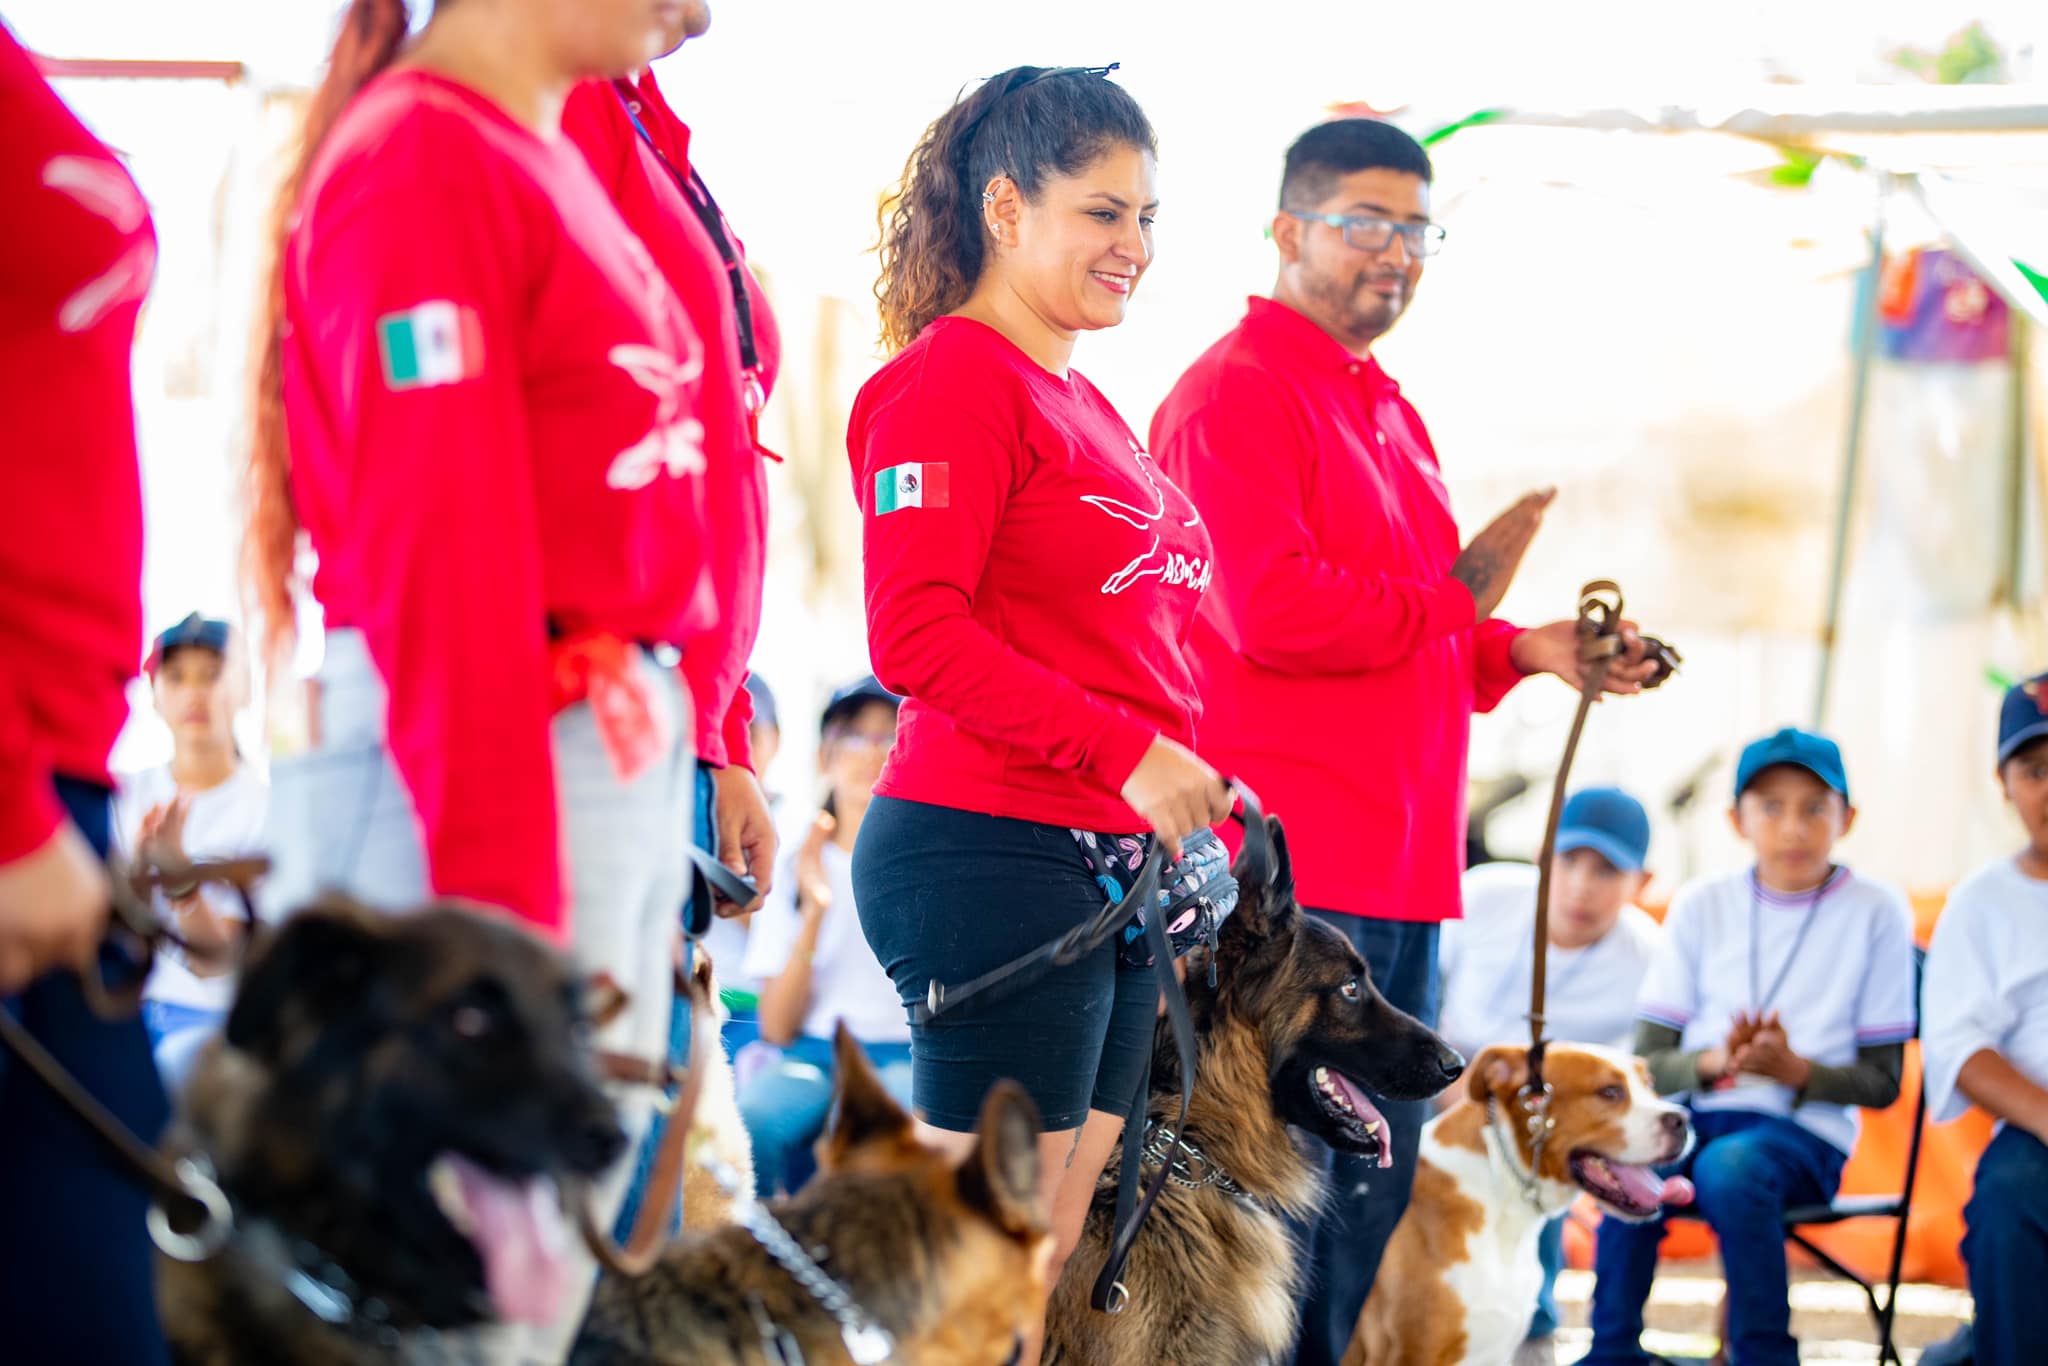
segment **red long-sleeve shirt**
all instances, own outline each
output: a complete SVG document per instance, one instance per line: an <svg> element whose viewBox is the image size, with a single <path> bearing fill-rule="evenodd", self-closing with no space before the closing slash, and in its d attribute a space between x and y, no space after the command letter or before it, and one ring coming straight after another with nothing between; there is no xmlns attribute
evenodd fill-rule
<svg viewBox="0 0 2048 1366"><path fill-rule="evenodd" d="M331 627L358 627L389 690L388 745L419 813L433 889L494 904L559 932L564 911L549 725L548 633L596 630L684 647L718 625L703 566L703 434L694 413L703 352L675 296L571 142L538 138L474 92L431 73L405 69L375 79L342 116L311 168L286 251L284 382L295 502L319 559L314 587Z"/></svg>
<svg viewBox="0 0 2048 1366"><path fill-rule="evenodd" d="M1108 402L1079 373L1052 376L992 328L969 319L940 318L868 381L854 406L848 439L857 495L863 514L869 644L876 674L904 696L897 742L875 790L887 795L1000 816L1108 831L1144 828L1119 791L1156 735L1191 745L1200 705L1184 647L1211 570L1209 536L1188 500L1164 476Z"/></svg>
<svg viewBox="0 0 2048 1366"><path fill-rule="evenodd" d="M0 548L0 863L28 854L50 836L63 818L51 787L53 773L105 783L108 755L128 713L124 690L141 657L142 508L131 390L130 353L139 308L153 276L156 246L145 201L125 169L64 105L5 27L0 29L0 260L0 403L8 417L0 442L0 505L9 513Z"/></svg>
<svg viewBox="0 0 2048 1366"><path fill-rule="evenodd" d="M1245 319L1190 366L1155 416L1150 436L1161 463L1201 508L1216 544L1217 573L1192 639L1205 708L1205 757L1245 780L1288 825L1294 871L1303 904L1391 920L1435 921L1458 916L1465 829L1466 763L1470 714L1491 709L1521 677L1508 658L1517 628L1496 619L1475 626L1473 597L1447 573L1461 546L1435 452L1420 417L1374 360L1357 360L1309 319L1280 303L1254 298Z"/></svg>
<svg viewBox="0 0 2048 1366"><path fill-rule="evenodd" d="M719 633L701 640L687 652L682 665L695 706L698 755L711 764L752 766L748 730L752 701L742 685L761 621L768 513L765 459L747 403L734 295L717 245L668 168L689 176L690 131L668 106L651 71L635 82L631 110L662 152L659 158L645 145L612 83L591 81L573 91L563 111L563 132L580 147L625 220L649 249L709 349L697 412L705 430L708 570L721 613ZM767 298L743 264L763 401L771 390L779 368L780 338ZM727 225L726 236L744 263L744 247Z"/></svg>

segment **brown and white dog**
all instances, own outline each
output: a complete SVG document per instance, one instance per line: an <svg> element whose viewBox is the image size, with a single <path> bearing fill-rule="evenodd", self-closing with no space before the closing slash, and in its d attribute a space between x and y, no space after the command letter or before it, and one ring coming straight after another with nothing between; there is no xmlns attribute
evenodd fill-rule
<svg viewBox="0 0 2048 1366"><path fill-rule="evenodd" d="M1499 1045L1487 1048L1467 1071L1467 1095L1423 1129L1413 1194L1382 1261L1343 1366L1505 1366L1526 1336L1542 1280L1537 1240L1547 1221L1568 1209L1581 1194L1591 1194L1607 1216L1638 1222L1655 1216L1663 1204L1687 1202L1692 1188L1681 1178L1660 1179L1650 1168L1680 1159L1693 1138L1686 1111L1657 1097L1642 1061L1619 1050L1561 1042L1546 1049L1543 1071L1551 1090L1547 1130L1539 1147L1518 1094L1528 1078L1527 1048Z"/></svg>

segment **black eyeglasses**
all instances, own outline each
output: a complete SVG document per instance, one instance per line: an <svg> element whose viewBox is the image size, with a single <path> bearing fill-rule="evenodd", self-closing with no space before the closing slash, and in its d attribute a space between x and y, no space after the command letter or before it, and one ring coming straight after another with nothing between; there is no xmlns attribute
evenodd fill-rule
<svg viewBox="0 0 2048 1366"><path fill-rule="evenodd" d="M1374 215L1349 215L1288 210L1289 215L1303 221L1321 223L1340 229L1347 245L1359 250L1370 252L1385 251L1399 234L1409 258L1422 258L1439 254L1447 235L1445 228L1435 224L1402 223Z"/></svg>

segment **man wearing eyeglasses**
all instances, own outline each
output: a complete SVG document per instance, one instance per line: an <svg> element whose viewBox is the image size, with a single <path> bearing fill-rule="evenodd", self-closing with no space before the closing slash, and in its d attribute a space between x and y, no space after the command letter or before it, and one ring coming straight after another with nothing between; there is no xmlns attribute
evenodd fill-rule
<svg viewBox="0 0 2048 1366"><path fill-rule="evenodd" d="M1379 120L1339 119L1309 130L1289 149L1272 234L1281 262L1272 298L1252 298L1245 318L1192 365L1156 414L1150 433L1154 457L1196 504L1215 543L1215 574L1190 641L1205 708L1200 730L1204 758L1245 780L1287 823L1300 902L1361 950L1382 993L1399 1008L1432 1022L1438 1007L1437 926L1460 913L1468 723L1530 673L1550 672L1579 683L1572 622L1524 631L1493 615L1553 496L1553 489L1528 494L1462 546L1426 427L1371 352L1405 310L1446 232L1429 218L1432 165L1421 145ZM1334 1366L1342 1359L1385 1245L1407 1202L1425 1104L1383 1103L1385 1154L1331 1155L1331 1198L1315 1227L1301 1229L1312 1283L1303 1310L1297 1366ZM1634 692L1649 670L1633 631L1609 687Z"/></svg>

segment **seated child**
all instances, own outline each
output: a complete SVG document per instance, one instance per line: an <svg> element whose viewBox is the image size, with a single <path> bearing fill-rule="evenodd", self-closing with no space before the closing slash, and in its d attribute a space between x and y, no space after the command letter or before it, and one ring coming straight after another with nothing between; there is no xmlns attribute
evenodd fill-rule
<svg viewBox="0 0 2048 1366"><path fill-rule="evenodd" d="M1854 1109L1888 1107L1899 1092L1904 1042L1913 1034L1914 972L1911 911L1901 894L1833 862L1831 849L1855 821L1841 755L1833 740L1787 728L1746 747L1738 762L1731 822L1756 855L1752 869L1682 888L1665 923L1664 942L1644 984L1637 1043L1662 1094L1687 1093L1698 1140L1693 1153L1671 1169L1691 1178L1699 1212L1718 1235L1726 1279L1729 1353L1742 1366L1798 1366L1797 1345L1791 1335L1782 1215L1786 1208L1832 1200L1859 1128ZM1590 1363L1645 1363L1641 1317L1655 1274L1663 1220L1631 1225L1609 1218L1598 1235Z"/></svg>
<svg viewBox="0 0 2048 1366"><path fill-rule="evenodd" d="M1549 936L1546 1014L1549 1038L1629 1049L1633 1037L1636 999L1662 931L1635 902L1650 875L1644 869L1650 838L1649 815L1635 798L1617 788L1588 788L1572 794L1563 809L1555 846ZM1438 945L1443 997L1438 1031L1469 1060L1491 1043L1526 1042L1538 869L1532 864L1499 862L1474 866L1463 879L1464 917L1444 924ZM1564 1264L1563 1215L1547 1223L1537 1243L1545 1274L1528 1336L1539 1348L1559 1327L1554 1285ZM1438 1099L1445 1104L1463 1092L1453 1087Z"/></svg>
<svg viewBox="0 0 2048 1366"><path fill-rule="evenodd" d="M852 891L852 853L876 781L895 738L898 700L870 676L835 693L822 715L819 765L831 788L823 809L800 846L789 854L748 934L743 971L761 982L758 1017L761 1039L782 1049L781 1056L760 1071L742 1078L737 1100L754 1149L757 1192L762 1198L798 1187L809 1170L808 1151L825 1126L832 1095L833 1035L841 1020L865 1048L887 1087L907 1108L910 1094L910 1029L902 1003L864 935Z"/></svg>
<svg viewBox="0 0 2048 1366"><path fill-rule="evenodd" d="M2048 1282L2048 673L2008 692L2001 717L1997 775L2026 832L2027 846L1980 869L1952 892L1935 931L1926 964L1922 1047L1931 1119L1949 1121L1975 1103L2000 1121L1993 1140L1979 1161L1962 1244L1976 1307L1974 1360L1980 1366L2012 1366L2042 1360L2041 1329L2031 1315L2031 1295Z"/></svg>

